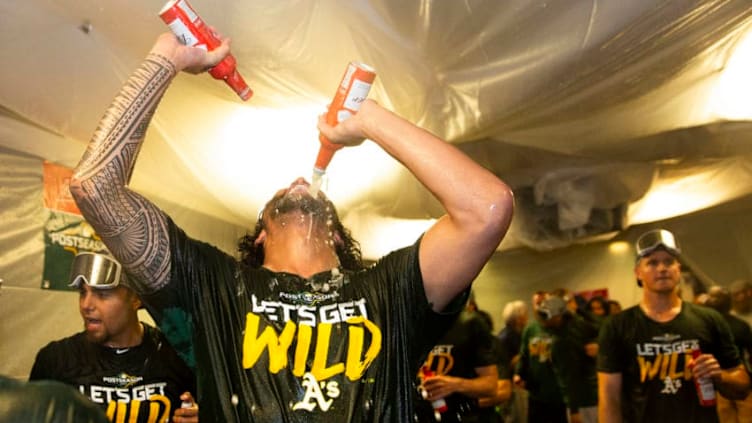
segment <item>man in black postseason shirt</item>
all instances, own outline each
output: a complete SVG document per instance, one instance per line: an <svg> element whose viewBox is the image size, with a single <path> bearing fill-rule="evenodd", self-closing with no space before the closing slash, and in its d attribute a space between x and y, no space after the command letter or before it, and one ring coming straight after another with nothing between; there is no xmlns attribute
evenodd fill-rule
<svg viewBox="0 0 752 423"><path fill-rule="evenodd" d="M71 385L104 409L108 418L114 422L198 422L197 406L193 402L191 392L195 392L195 375L173 349L159 330L139 321L137 312L141 305L140 299L127 285L127 279L118 262L106 255L86 252L80 253L74 258L71 285L79 288L79 309L84 322L84 331L46 345L38 353L30 375L30 380L55 380ZM180 408L184 400L187 408Z"/></svg>
<svg viewBox="0 0 752 423"><path fill-rule="evenodd" d="M701 406L695 385L695 379L710 378L716 390L731 398L744 398L749 391L749 379L733 341L729 326L718 312L709 308L682 301L678 291L681 275L680 250L672 233L663 229L646 232L637 240L637 260L634 270L638 285L644 289L640 303L608 318L600 330L597 368L598 372L598 389L599 423L646 422L718 423L715 405Z"/></svg>
<svg viewBox="0 0 752 423"><path fill-rule="evenodd" d="M438 201L445 213L412 245L390 253L368 268L363 267L359 246L342 225L333 203L301 177L282 189L264 207L253 234L241 241L241 260L189 236L153 203L127 186L150 121L171 81L181 71L203 73L229 54L228 39L212 52L185 46L172 34L159 36L150 53L126 83L103 118L71 180L71 192L81 212L137 283L137 289L156 322L173 344L195 352L202 422L411 422L413 381L421 361L448 326L445 314L458 314L471 284L500 243L509 226L513 208L512 191L501 180L445 141L366 98L357 113L333 127L320 115L317 129L334 144L355 146L368 139L403 164ZM260 161L284 163L285 156L271 158L257 151L245 154L250 170ZM215 179L206 174L209 185Z"/></svg>

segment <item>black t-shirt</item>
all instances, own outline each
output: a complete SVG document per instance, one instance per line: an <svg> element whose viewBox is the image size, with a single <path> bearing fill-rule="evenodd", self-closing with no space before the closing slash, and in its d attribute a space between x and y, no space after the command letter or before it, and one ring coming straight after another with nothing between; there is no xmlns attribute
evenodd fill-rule
<svg viewBox="0 0 752 423"><path fill-rule="evenodd" d="M625 422L647 422L672 421L688 423L699 422L718 422L715 407L700 406L691 370L686 366L694 348L713 355L724 370L738 366L741 362L728 325L721 315L713 309L683 302L681 311L672 321L661 323L648 318L639 306L631 307L605 320L599 338L598 371L606 373L622 373L622 413Z"/></svg>
<svg viewBox="0 0 752 423"><path fill-rule="evenodd" d="M748 372L752 375L752 363L750 363L752 351L752 329L746 321L734 315L726 313L722 315L727 322L733 335L734 341L737 348Z"/></svg>
<svg viewBox="0 0 752 423"><path fill-rule="evenodd" d="M496 365L498 359L497 352L494 347L494 337L489 331L487 326L476 313L466 311L460 314L455 323L432 349L423 365L431 369L435 375L446 375L469 379L477 378L475 368ZM482 409L478 407L478 400L458 393L454 393L445 398L448 409L441 417L441 422L489 422L496 413L492 407ZM416 405L416 413L420 422L435 422L434 411L430 401L419 399Z"/></svg>
<svg viewBox="0 0 752 423"><path fill-rule="evenodd" d="M112 421L154 422L166 417L171 420L175 410L181 406L180 394L187 391L196 394L195 379L192 372L167 342L163 335L156 329L144 324L143 342L138 346L124 349L108 348L88 341L84 332L50 343L39 351L30 375L31 380L56 380L72 386L101 406Z"/></svg>
<svg viewBox="0 0 752 423"><path fill-rule="evenodd" d="M389 254L367 269L356 272L333 269L305 279L293 274L249 268L211 245L191 239L170 221L171 274L168 284L152 294L142 296L150 312L173 345L195 366L199 383L200 422L406 422L412 419L412 382L421 361L461 308L462 298L447 309L456 311L447 315L434 314L425 296L418 260L418 244Z"/></svg>
<svg viewBox="0 0 752 423"><path fill-rule="evenodd" d="M594 341L596 334L592 325L577 314L568 314L564 315L564 321L562 327L550 329L553 335L553 342L551 346L551 360L559 387L565 402L571 412L575 412L580 408L597 406L598 387L597 383L596 362L595 358L588 356L585 351L585 344Z"/></svg>
<svg viewBox="0 0 752 423"><path fill-rule="evenodd" d="M511 368L512 364L512 359L520 353L521 341L522 341L521 332L516 332L511 326L507 326L500 331L496 337L498 339L499 351L500 356L507 361L506 366Z"/></svg>

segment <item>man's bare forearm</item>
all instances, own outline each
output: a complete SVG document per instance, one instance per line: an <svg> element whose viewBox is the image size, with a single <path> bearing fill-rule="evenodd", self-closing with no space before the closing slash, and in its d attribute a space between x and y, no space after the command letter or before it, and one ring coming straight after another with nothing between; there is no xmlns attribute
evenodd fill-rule
<svg viewBox="0 0 752 423"><path fill-rule="evenodd" d="M734 400L743 400L750 392L750 382L748 373L743 365L740 365L734 368L722 370L721 382L718 385L718 389L726 398Z"/></svg>
<svg viewBox="0 0 752 423"><path fill-rule="evenodd" d="M162 287L167 283L169 274L169 243L166 226L166 216L153 204L127 187L139 151L152 116L169 83L177 72L171 62L162 56L151 54L130 77L103 117L83 157L75 170L71 185L71 192L84 216L102 238L112 253L138 281L136 288L143 293Z"/></svg>

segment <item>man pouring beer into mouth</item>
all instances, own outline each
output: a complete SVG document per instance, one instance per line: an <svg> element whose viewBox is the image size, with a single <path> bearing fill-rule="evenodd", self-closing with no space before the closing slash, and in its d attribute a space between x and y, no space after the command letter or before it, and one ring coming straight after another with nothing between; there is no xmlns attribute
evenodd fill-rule
<svg viewBox="0 0 752 423"><path fill-rule="evenodd" d="M332 144L355 148L368 138L407 168L440 203L446 213L413 243L383 256L374 266L363 267L359 246L341 224L334 205L301 178L279 191L265 207L252 233L240 240L241 261L184 233L172 219L145 197L129 189L128 182L149 123L171 81L181 71L197 73L222 61L229 53L229 41L223 38L218 48L209 51L180 44L173 33L160 34L148 55L127 81L104 116L74 174L70 189L81 211L125 269L145 304L173 345L183 345L196 359L201 422L326 422L343 421L404 422L412 420L413 379L424 357L462 309L472 282L503 239L512 218L513 196L508 186L449 143L367 99L351 117L333 126L320 115L317 129ZM265 155L262 160L285 160Z"/></svg>

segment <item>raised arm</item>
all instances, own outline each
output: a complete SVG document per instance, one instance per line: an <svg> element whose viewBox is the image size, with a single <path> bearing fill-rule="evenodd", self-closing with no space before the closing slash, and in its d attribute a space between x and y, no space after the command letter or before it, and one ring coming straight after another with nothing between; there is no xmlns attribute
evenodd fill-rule
<svg viewBox="0 0 752 423"><path fill-rule="evenodd" d="M475 162L449 143L399 117L370 100L366 100L356 115L332 128L320 119L319 128L334 142L353 145L358 135L371 140L400 162L439 200L446 212L424 235L420 248L420 265L427 296L435 311L440 311L459 293L470 285L500 243L510 224L513 210L512 190L493 174Z"/></svg>
<svg viewBox="0 0 752 423"><path fill-rule="evenodd" d="M147 292L160 288L169 281L169 241L166 229L166 216L148 200L128 188L128 183L148 126L160 100L174 76L181 70L198 73L219 62L229 51L228 41L224 42L220 48L208 53L201 49L182 46L173 34L165 33L158 38L151 51L140 66L129 78L103 117L74 173L71 183L71 192L83 215L101 237L114 256L143 284L136 287L140 292Z"/></svg>

